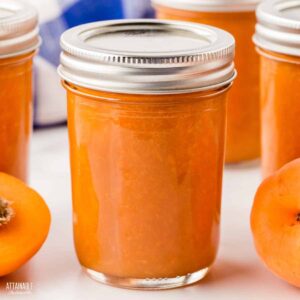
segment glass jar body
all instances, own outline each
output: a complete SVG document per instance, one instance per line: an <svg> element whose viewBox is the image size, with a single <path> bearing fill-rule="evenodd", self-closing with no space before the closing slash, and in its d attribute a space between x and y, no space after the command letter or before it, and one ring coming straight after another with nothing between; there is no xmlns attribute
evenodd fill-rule
<svg viewBox="0 0 300 300"><path fill-rule="evenodd" d="M0 83L1 87L0 94L0 125L1 129L0 136L0 142L2 146L0 149L0 171L13 175L25 181L27 180L28 158L29 142L32 129L32 61L34 53L24 55L5 59L0 59Z"/></svg>
<svg viewBox="0 0 300 300"><path fill-rule="evenodd" d="M218 247L223 164L226 109L226 90L173 95L137 95L117 94L88 90L65 82L68 93L68 118L73 196L75 246L80 263L91 276L99 281L122 287L159 289L186 285L202 278L215 259Z"/></svg>
<svg viewBox="0 0 300 300"><path fill-rule="evenodd" d="M261 65L260 69L261 85L261 106L262 128L262 172L264 177L270 175L287 163L292 160L300 157L300 133L299 128L300 100L300 58L286 55L283 55L261 49L259 49Z"/></svg>
<svg viewBox="0 0 300 300"><path fill-rule="evenodd" d="M235 37L236 43L236 50L235 63L238 74L234 85L229 93L228 104L227 136L225 161L228 163L235 163L254 159L260 157L260 124L259 101L259 58L256 52L252 41L252 37L254 33L256 20L254 11L246 12L205 12L181 10L162 6L156 6L156 14L159 19L163 19L187 21L206 24L218 27L231 33Z"/></svg>

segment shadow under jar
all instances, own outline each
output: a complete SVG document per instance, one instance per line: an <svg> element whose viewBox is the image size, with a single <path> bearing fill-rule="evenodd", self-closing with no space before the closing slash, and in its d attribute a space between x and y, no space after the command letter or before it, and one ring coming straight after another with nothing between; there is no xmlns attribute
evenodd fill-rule
<svg viewBox="0 0 300 300"><path fill-rule="evenodd" d="M300 157L300 128L299 124L300 108L300 0L291 1L293 0L276 1L269 1L260 5L257 10L257 17L258 21L254 41L257 46L257 50L260 55L261 99L262 134L262 172L264 177L268 176L292 160Z"/></svg>
<svg viewBox="0 0 300 300"><path fill-rule="evenodd" d="M85 271L93 278L101 282L121 287L147 289L161 289L187 285L203 278L215 259L218 246L226 111L226 94L235 76L233 61L234 51L234 38L229 34L216 28L188 23L147 20L134 21L115 21L86 24L67 31L62 37L61 44L63 49L59 71L68 95L68 119L71 161L75 244L79 260Z"/></svg>
<svg viewBox="0 0 300 300"><path fill-rule="evenodd" d="M231 33L234 37L236 41L236 53L235 62L238 75L235 83L228 96L228 118L227 126L225 159L226 163L235 163L255 159L260 156L260 139L259 88L259 57L252 42L252 37L255 30L255 9L259 0L152 0L155 8L157 18L164 19L187 21L215 26L223 29Z"/></svg>
<svg viewBox="0 0 300 300"><path fill-rule="evenodd" d="M38 31L38 24L37 13L32 7L27 5L22 2L11 0L2 0L0 3L0 100L0 172L4 172L17 177L25 181L27 180L28 156L29 142L32 126L32 61L40 42Z"/></svg>

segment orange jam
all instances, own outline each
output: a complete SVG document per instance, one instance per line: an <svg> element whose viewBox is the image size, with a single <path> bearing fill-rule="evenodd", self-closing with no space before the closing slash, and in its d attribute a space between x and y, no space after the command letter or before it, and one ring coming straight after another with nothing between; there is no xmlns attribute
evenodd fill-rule
<svg viewBox="0 0 300 300"><path fill-rule="evenodd" d="M27 177L29 140L32 126L32 61L40 43L38 32L38 19L36 10L24 2L16 0L1 0L0 5L0 109L0 172L5 172L26 181Z"/></svg>
<svg viewBox="0 0 300 300"><path fill-rule="evenodd" d="M220 29L189 23L148 20L124 20L92 23L73 28L63 34L61 41L63 51L59 71L67 92L73 204L75 247L80 263L87 274L98 281L128 288L161 289L187 285L203 278L214 261L218 250L226 115L226 100L227 92L235 76L233 60L234 52L234 40L231 35Z"/></svg>
<svg viewBox="0 0 300 300"><path fill-rule="evenodd" d="M287 163L295 159L300 157L300 132L299 128L300 102L300 0L274 0L264 2L258 6L256 13L257 17L256 31L253 39L260 57L260 66L261 90L260 92L261 102L262 134L262 173L264 177L267 177Z"/></svg>
<svg viewBox="0 0 300 300"><path fill-rule="evenodd" d="M107 93L84 89L71 85L66 85L68 92L68 114L73 192L75 245L79 260L84 267L113 276L125 278L164 278L180 276L210 267L215 259L219 241L220 207L222 175L226 93L222 91L214 92L158 96L150 95L132 95Z"/></svg>
<svg viewBox="0 0 300 300"><path fill-rule="evenodd" d="M262 85L261 94L262 128L262 164L263 176L268 176L288 162L300 157L300 132L299 127L300 105L300 57L284 55L260 49L257 49L261 55L261 87Z"/></svg>
<svg viewBox="0 0 300 300"><path fill-rule="evenodd" d="M228 163L234 163L257 158L260 156L260 139L259 135L260 129L259 102L259 60L254 48L252 41L252 36L254 32L255 22L255 15L254 10L250 11L238 11L232 12L228 11L208 12L202 11L177 9L170 7L159 5L155 5L158 19L166 19L188 21L216 26L230 32L234 37L236 41L236 51L235 64L237 69L238 75L234 85L229 93L226 150L226 157L225 161Z"/></svg>
<svg viewBox="0 0 300 300"><path fill-rule="evenodd" d="M0 149L0 171L13 175L21 179L26 180L27 176L27 163L29 140L32 124L32 64L33 53L29 54L7 59L0 59L0 112L0 143L2 146Z"/></svg>

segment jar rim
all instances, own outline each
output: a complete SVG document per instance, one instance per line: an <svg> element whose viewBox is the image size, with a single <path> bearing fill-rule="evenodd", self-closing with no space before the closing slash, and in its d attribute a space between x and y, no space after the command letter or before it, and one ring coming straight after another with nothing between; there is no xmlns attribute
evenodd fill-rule
<svg viewBox="0 0 300 300"><path fill-rule="evenodd" d="M62 79L61 83L64 88L69 91L77 95L87 97L92 99L101 100L105 99L111 102L115 102L112 97L106 98L99 95L92 94L85 91L82 91L74 87L77 87L96 92L101 93L106 93L109 95L120 95L124 96L128 95L140 97L145 97L145 99L149 99L149 94L135 94L120 92L101 90L93 90L93 89L81 86L75 84ZM214 97L214 96L218 95L227 91L232 87L233 81L231 81L226 85L218 86L209 90L197 91L191 91L187 93L167 94L151 94L151 97L159 97L161 100L161 97L165 96L176 95L181 95L201 93L206 93L200 97L207 98ZM138 101L139 104L142 101Z"/></svg>
<svg viewBox="0 0 300 300"><path fill-rule="evenodd" d="M154 6L159 5L170 8L186 10L190 11L203 12L240 12L255 11L256 7L262 0L152 0L152 3Z"/></svg>
<svg viewBox="0 0 300 300"><path fill-rule="evenodd" d="M287 55L275 52L265 49L258 47L256 47L256 52L260 55L264 57L275 61L292 64L300 65L300 57L296 56Z"/></svg>

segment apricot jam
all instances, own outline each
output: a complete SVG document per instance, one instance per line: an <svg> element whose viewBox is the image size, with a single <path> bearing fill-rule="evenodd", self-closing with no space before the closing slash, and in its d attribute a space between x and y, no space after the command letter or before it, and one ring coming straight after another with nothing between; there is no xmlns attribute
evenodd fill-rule
<svg viewBox="0 0 300 300"><path fill-rule="evenodd" d="M258 25L254 39L257 46L257 50L260 55L261 97L262 131L262 172L264 177L268 176L290 161L300 157L300 136L299 125L300 103L300 8L300 1L289 1L272 1L268 3L260 5L257 10Z"/></svg>
<svg viewBox="0 0 300 300"><path fill-rule="evenodd" d="M203 278L215 259L218 247L226 114L226 94L235 75L233 64L234 40L228 33L218 29L189 23L142 20L101 22L83 25L67 31L62 37L61 43L63 50L59 71L67 91L68 103L68 114L72 183L75 245L78 258L85 271L93 278L101 282L123 287L160 289L186 285Z"/></svg>
<svg viewBox="0 0 300 300"><path fill-rule="evenodd" d="M0 94L0 123L1 128L0 135L0 142L2 146L0 149L0 169L1 171L15 176L23 180L27 180L27 163L29 140L31 129L32 119L31 121L32 111L32 61L33 53L9 59L0 59L0 86L1 84Z"/></svg>
<svg viewBox="0 0 300 300"><path fill-rule="evenodd" d="M1 146L0 151L0 172L8 173L23 180L27 180L28 151L32 123L32 59L39 45L39 41L37 25L37 14L34 9L21 2L10 0L10 1L0 1L0 87L0 142Z"/></svg>
<svg viewBox="0 0 300 300"><path fill-rule="evenodd" d="M229 32L234 36L236 43L236 52L235 63L238 74L235 84L229 93L228 106L227 136L226 141L226 152L225 161L228 163L235 163L254 159L260 157L260 124L259 101L259 59L252 42L252 38L255 28L255 8L258 1L210 1L176 0L153 0L157 18L163 19L189 21L197 23L207 24L221 28Z"/></svg>

